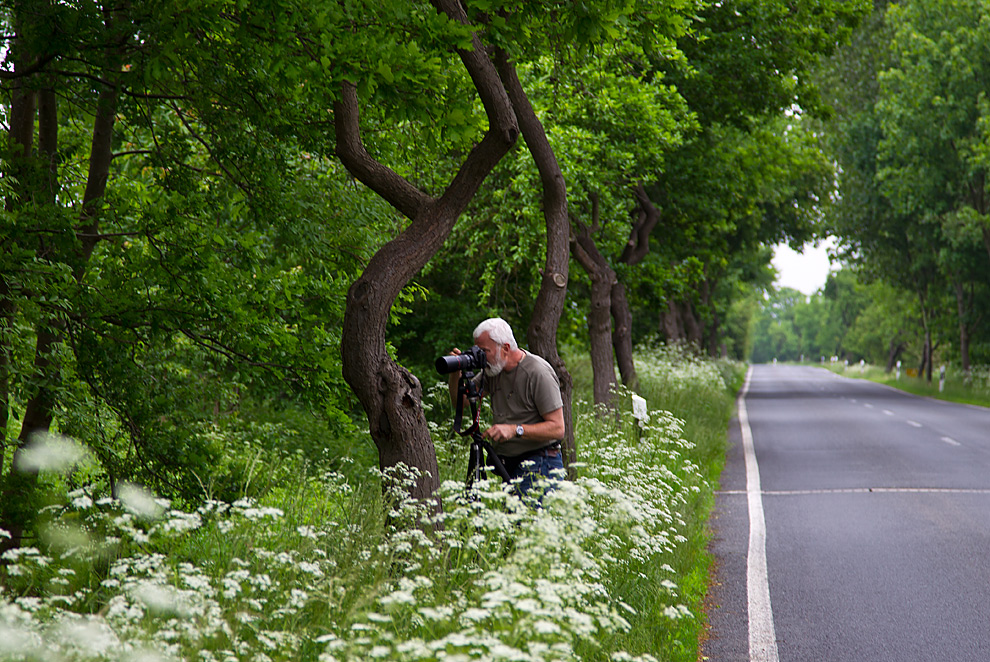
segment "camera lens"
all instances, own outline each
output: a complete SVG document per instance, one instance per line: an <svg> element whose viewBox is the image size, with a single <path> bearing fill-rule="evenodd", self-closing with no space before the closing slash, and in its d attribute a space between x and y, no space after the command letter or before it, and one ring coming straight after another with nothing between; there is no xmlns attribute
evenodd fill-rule
<svg viewBox="0 0 990 662"><path fill-rule="evenodd" d="M484 351L479 347L475 345L468 350L458 355L447 355L437 358L435 365L438 373L445 374L460 371L471 371L484 369L487 363Z"/></svg>
<svg viewBox="0 0 990 662"><path fill-rule="evenodd" d="M436 359L435 367L438 373L443 374L447 374L461 370L470 365L470 356L463 355L453 355L441 356Z"/></svg>

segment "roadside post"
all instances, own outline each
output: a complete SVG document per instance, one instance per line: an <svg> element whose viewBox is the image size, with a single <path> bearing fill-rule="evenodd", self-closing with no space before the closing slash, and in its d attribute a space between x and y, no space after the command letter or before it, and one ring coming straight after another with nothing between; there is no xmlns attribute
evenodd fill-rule
<svg viewBox="0 0 990 662"><path fill-rule="evenodd" d="M945 381L946 375L946 366L943 364L940 368L939 379L939 393L943 392L944 388Z"/></svg>
<svg viewBox="0 0 990 662"><path fill-rule="evenodd" d="M900 378L901 360L898 360L896 364L896 374L895 378L898 382Z"/></svg>
<svg viewBox="0 0 990 662"><path fill-rule="evenodd" d="M633 417L637 422L637 440L640 440L640 437L642 429L649 417L647 402L644 398L636 394L631 394L632 408L632 413Z"/></svg>

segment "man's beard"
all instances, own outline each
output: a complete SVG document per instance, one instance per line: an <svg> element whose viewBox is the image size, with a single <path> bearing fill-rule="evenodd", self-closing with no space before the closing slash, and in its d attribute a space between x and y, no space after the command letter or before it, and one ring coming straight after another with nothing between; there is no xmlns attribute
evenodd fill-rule
<svg viewBox="0 0 990 662"><path fill-rule="evenodd" d="M501 348L496 348L494 361L488 364L484 369L485 376L494 377L501 373L507 363L507 359L503 355Z"/></svg>

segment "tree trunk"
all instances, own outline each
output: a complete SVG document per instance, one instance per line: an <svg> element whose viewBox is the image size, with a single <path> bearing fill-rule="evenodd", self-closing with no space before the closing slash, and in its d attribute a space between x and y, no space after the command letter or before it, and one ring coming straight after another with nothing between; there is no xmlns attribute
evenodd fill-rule
<svg viewBox="0 0 990 662"><path fill-rule="evenodd" d="M679 343L684 341L686 337L678 308L676 303L673 299L667 298L667 310L661 312L660 329L668 343Z"/></svg>
<svg viewBox="0 0 990 662"><path fill-rule="evenodd" d="M924 375L927 382L931 384L932 374L933 348L930 313L927 303L927 289L919 289L919 304L924 334L924 343L921 362L919 369L919 377Z"/></svg>
<svg viewBox="0 0 990 662"><path fill-rule="evenodd" d="M633 358L631 333L632 325L632 317L624 285L620 282L616 281L613 285L610 295L611 309L613 324L612 338L616 361L623 384L634 391L638 389L638 379Z"/></svg>
<svg viewBox="0 0 990 662"><path fill-rule="evenodd" d="M695 314L692 304L688 301L681 301L678 305L678 312L681 317L687 343L700 352L702 348L703 335L701 325Z"/></svg>
<svg viewBox="0 0 990 662"><path fill-rule="evenodd" d="M719 320L716 312L711 304L711 293L716 285L706 277L701 283L700 290L700 305L710 313L710 323L706 324L695 315L700 330L699 345L699 351L711 357L717 356L718 326Z"/></svg>
<svg viewBox="0 0 990 662"><path fill-rule="evenodd" d="M638 380L633 359L632 338L632 317L624 285L617 280L610 293L613 328L613 348L623 384L634 390L638 388ZM633 185L633 191L639 204L639 210L637 217L630 230L629 238L619 259L625 264L636 265L644 259L649 251L649 241L652 232L661 219L659 209L653 204L641 181Z"/></svg>
<svg viewBox="0 0 990 662"><path fill-rule="evenodd" d="M512 104L520 129L540 174L547 241L547 253L539 292L535 301L530 324L527 330L527 341L531 350L549 362L556 374L560 383L565 427L564 450L564 461L570 472L570 465L577 461L572 409L573 389L572 378L557 350L557 331L566 300L569 265L569 224L565 182L558 161L542 126L523 89L514 66L503 49L496 49L496 64L500 77Z"/></svg>
<svg viewBox="0 0 990 662"><path fill-rule="evenodd" d="M473 34L471 51L459 51L459 57L470 75L488 115L489 129L480 143L473 148L440 199L434 199L414 187L391 170L371 158L361 141L357 92L353 85L346 82L334 107L337 154L349 171L412 221L406 229L377 252L348 291L341 344L343 375L365 409L383 472L401 463L420 471L417 482L408 492L414 499L431 499L439 483L436 458L422 406L422 389L416 377L390 359L386 350L386 330L392 305L402 289L444 243L456 221L490 171L509 150L518 135L518 127L504 89L479 37ZM466 25L467 17L457 0L434 0L437 10Z"/></svg>
<svg viewBox="0 0 990 662"><path fill-rule="evenodd" d="M615 367L613 354L611 328L611 291L617 282L615 273L597 247L591 232L598 226L598 205L597 196L592 196L592 225L590 229L576 218L572 218L572 225L575 229L574 237L571 243L572 253L591 278L591 294L590 309L587 320L590 337L590 349L593 374L593 396L596 405L611 406L611 394L615 385Z"/></svg>
<svg viewBox="0 0 990 662"><path fill-rule="evenodd" d="M967 300L964 284L956 282L954 286L957 304L958 321L960 338L960 349L961 367L964 375L968 376L970 373L970 333L969 326L967 322L967 314L970 304Z"/></svg>
<svg viewBox="0 0 990 662"><path fill-rule="evenodd" d="M932 344L931 331L926 327L923 333L923 344L918 373L919 378L925 378L930 384L932 372Z"/></svg>
<svg viewBox="0 0 990 662"><path fill-rule="evenodd" d="M887 360L885 369L885 373L889 373L894 369L897 360L905 348L904 343L898 343L895 339L891 339L889 343Z"/></svg>

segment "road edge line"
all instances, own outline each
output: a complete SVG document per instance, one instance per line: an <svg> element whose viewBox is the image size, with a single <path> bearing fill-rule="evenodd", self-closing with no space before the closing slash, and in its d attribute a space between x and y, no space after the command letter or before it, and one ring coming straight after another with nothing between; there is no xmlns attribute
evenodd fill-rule
<svg viewBox="0 0 990 662"><path fill-rule="evenodd" d="M747 582L749 637L749 658L751 662L779 662L769 591L766 557L766 530L759 470L745 403L753 370L750 366L738 398L738 416L743 444L747 484L747 497L749 517L749 544L747 562Z"/></svg>

